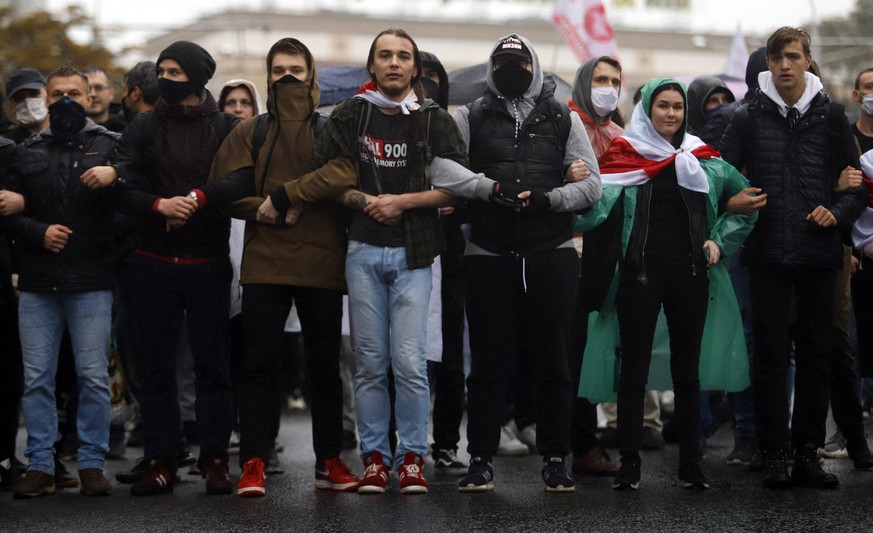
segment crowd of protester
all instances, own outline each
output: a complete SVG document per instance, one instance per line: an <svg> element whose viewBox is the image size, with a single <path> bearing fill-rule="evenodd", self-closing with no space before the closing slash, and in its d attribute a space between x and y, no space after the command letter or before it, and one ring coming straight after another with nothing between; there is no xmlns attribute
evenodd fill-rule
<svg viewBox="0 0 873 533"><path fill-rule="evenodd" d="M196 43L181 40L126 73L118 111L115 85L104 68L63 66L46 75L25 65L6 79L6 112L14 118L0 139L0 275L3 381L0 385L0 475L15 498L34 498L71 486L92 497L117 489L104 475L105 460L123 457L125 444L143 447L143 456L115 479L137 497L173 492L182 467L204 478L206 493L265 497L268 474L281 473L279 429L287 392L288 354L305 367L304 382L294 379L295 407L303 389L311 415L315 489L384 494L395 471L401 494L426 494L428 455L436 475L460 476L459 492L485 492L495 487L494 456L538 453L546 492L572 492L575 475L613 476L615 490L639 490L643 450L679 443L678 486L698 490L710 487L702 448L722 420L731 418L735 445L725 462L760 471L764 488L837 487L840 481L819 460L847 453L857 469L873 469L873 456L865 439L860 377L873 373L869 292L873 236L873 68L858 74L851 99L860 106L857 122L825 91L805 29L782 27L749 57L746 96L739 101L720 77L702 76L687 86L673 78L653 78L639 89L630 118L620 112L623 69L614 57L593 57L577 70L570 101L560 101L531 41L515 33L500 38L491 51L484 95L448 113L449 79L441 62L402 30L384 30L373 41L365 62L371 79L329 114L321 113L316 56L297 38L280 38L266 54L266 102L250 80L224 82L216 98L205 88L217 69L212 55ZM18 460L15 445L21 417L27 433L26 464ZM340 456L346 450L357 449L364 468L358 476ZM469 461L459 458L460 429L466 407ZM663 428L659 402L672 390L672 416ZM829 405L839 433L825 443ZM465 333L468 329L470 367L465 376ZM239 477L228 466L233 453L239 455ZM598 403L607 427L598 428ZM78 477L65 467L74 459Z"/></svg>

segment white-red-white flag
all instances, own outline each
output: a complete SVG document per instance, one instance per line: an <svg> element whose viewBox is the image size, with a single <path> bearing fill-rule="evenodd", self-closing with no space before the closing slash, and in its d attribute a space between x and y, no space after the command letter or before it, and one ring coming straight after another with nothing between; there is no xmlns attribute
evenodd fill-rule
<svg viewBox="0 0 873 533"><path fill-rule="evenodd" d="M608 56L618 59L616 43L613 30L608 20L601 0L556 0L552 16L552 22L561 34L568 47L573 51L579 62L583 63L593 57Z"/></svg>
<svg viewBox="0 0 873 533"><path fill-rule="evenodd" d="M741 79L745 78L747 64L749 56L749 51L741 29L741 25L738 23L735 35L732 42L728 55L724 73L731 77Z"/></svg>

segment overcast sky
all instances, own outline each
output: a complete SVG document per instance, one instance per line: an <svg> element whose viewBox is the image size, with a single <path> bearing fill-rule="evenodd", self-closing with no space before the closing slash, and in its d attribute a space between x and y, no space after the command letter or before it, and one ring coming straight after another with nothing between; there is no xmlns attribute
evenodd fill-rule
<svg viewBox="0 0 873 533"><path fill-rule="evenodd" d="M384 13L394 12L401 16L421 16L439 11L450 13L455 16L463 16L474 10L460 0L455 0L446 8L441 0L174 0L48 0L50 9L58 10L71 3L81 5L102 26L115 29L115 33L107 35L107 43L114 51L126 45L135 45L145 37L192 22L202 16L232 8L271 8L286 11L296 8L311 9L319 7L360 11L367 9ZM692 7L690 12L679 17L663 12L655 15L641 11L619 17L617 9L613 21L639 28L653 25L685 31L708 31L732 34L739 23L746 34L767 34L779 26L807 24L813 19L813 5L819 19L847 15L855 4L853 0L690 0ZM496 0L479 0L475 10L497 17L509 14L532 16L531 8ZM539 12L550 12L550 7L540 7ZM724 13L725 6L729 6L734 13ZM611 0L605 0L609 15ZM646 0L635 0L640 5Z"/></svg>

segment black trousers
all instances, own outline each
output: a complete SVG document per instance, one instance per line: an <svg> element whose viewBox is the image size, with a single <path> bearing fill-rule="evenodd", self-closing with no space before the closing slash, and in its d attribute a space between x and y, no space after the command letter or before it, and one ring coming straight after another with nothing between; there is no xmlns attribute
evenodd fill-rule
<svg viewBox="0 0 873 533"><path fill-rule="evenodd" d="M581 298L577 304L572 326L572 336L571 347L568 355L570 375L572 382L572 395L570 427L570 448L575 457L581 457L591 449L599 445L595 432L597 428L597 419L596 404L592 403L586 398L578 396L578 392L585 348L587 344L587 332L589 312L581 303Z"/></svg>
<svg viewBox="0 0 873 533"><path fill-rule="evenodd" d="M471 456L490 459L498 448L505 407L508 369L517 352L518 332L522 333L521 341L532 360L531 375L520 375L519 379L532 381L536 406L537 448L542 456L565 456L569 450L569 424L572 383L570 379L567 360L571 322L578 289L579 261L574 248L560 248L522 259L504 256L466 256L464 265L466 277L466 305L472 356L470 375L467 380L468 392L468 451Z"/></svg>
<svg viewBox="0 0 873 533"><path fill-rule="evenodd" d="M443 229L447 244L447 250L440 256L442 277L441 286L442 316L442 336L443 346L441 362L434 365L435 374L435 398L432 417L433 425L433 450L457 449L460 438L460 426L463 416L465 389L463 342L465 321L464 309L463 253L465 242L459 224L450 217L443 221Z"/></svg>
<svg viewBox="0 0 873 533"><path fill-rule="evenodd" d="M851 345L849 328L851 307L850 285L851 273L851 249L844 245L844 268L836 273L835 304L833 326L833 344L830 380L830 402L835 423L843 434L852 445L861 442L865 439L863 423L863 410L859 384L859 376Z"/></svg>
<svg viewBox="0 0 873 533"><path fill-rule="evenodd" d="M23 390L23 370L18 328L17 302L12 288L11 265L6 238L0 235L0 370L0 431L0 461L14 457L18 428L20 403Z"/></svg>
<svg viewBox="0 0 873 533"><path fill-rule="evenodd" d="M851 293L857 329L857 341L858 357L860 365L860 376L865 377L873 377L873 260L865 256L861 260L861 268L851 277Z"/></svg>
<svg viewBox="0 0 873 533"><path fill-rule="evenodd" d="M621 457L637 457L641 448L643 420L643 399L647 382L656 323L662 306L666 317L670 340L670 365L675 397L674 419L676 423L681 462L699 461L701 454L699 441L700 405L699 360L702 335L706 316L708 296L708 280L705 266L698 267L694 274L689 264L648 264L647 265L648 283L642 284L637 278L637 273L629 268L623 269L616 300L621 342L621 371L619 380L617 428Z"/></svg>
<svg viewBox="0 0 873 533"><path fill-rule="evenodd" d="M280 415L280 403L275 400L282 392L281 382L282 352L284 341L284 326L292 304L296 305L301 324L306 362L306 374L310 382L310 400L313 434L313 446L318 463L339 455L342 438L342 389L339 371L342 311L342 292L333 290L282 285L248 284L243 289L242 314L244 343L239 392L240 426L241 441L240 465L254 457L260 458L266 463L269 459L275 437L274 429L276 420Z"/></svg>
<svg viewBox="0 0 873 533"><path fill-rule="evenodd" d="M141 386L139 398L144 430L144 454L147 459L164 458L173 463L181 437L181 423L176 382L176 362L182 327L186 324L195 367L196 381L196 418L199 430L201 463L208 458L226 458L232 423L232 390L229 373L229 306L231 265L226 257L195 265L177 265L133 253L130 262L122 272L124 278L122 299L131 322L132 350Z"/></svg>
<svg viewBox="0 0 873 533"><path fill-rule="evenodd" d="M795 353L796 367L792 438L795 448L811 445L823 447L829 396L829 384L833 339L834 292L836 271L832 269L767 265L750 267L750 291L753 319L754 358L752 371L756 422L762 449L788 449L788 400L786 379L791 351L789 304L793 293L796 303L796 322Z"/></svg>

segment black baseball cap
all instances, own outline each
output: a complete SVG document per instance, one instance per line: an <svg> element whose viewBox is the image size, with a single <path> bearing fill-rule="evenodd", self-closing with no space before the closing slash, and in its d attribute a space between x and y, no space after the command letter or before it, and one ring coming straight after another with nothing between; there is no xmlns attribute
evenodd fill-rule
<svg viewBox="0 0 873 533"><path fill-rule="evenodd" d="M509 54L519 56L528 59L532 58L530 51L521 39L517 35L513 34L500 40L491 56L494 57L500 55Z"/></svg>
<svg viewBox="0 0 873 533"><path fill-rule="evenodd" d="M7 97L11 98L18 91L29 89L40 89L46 87L46 79L38 70L30 68L25 68L17 71L10 76L7 83Z"/></svg>

